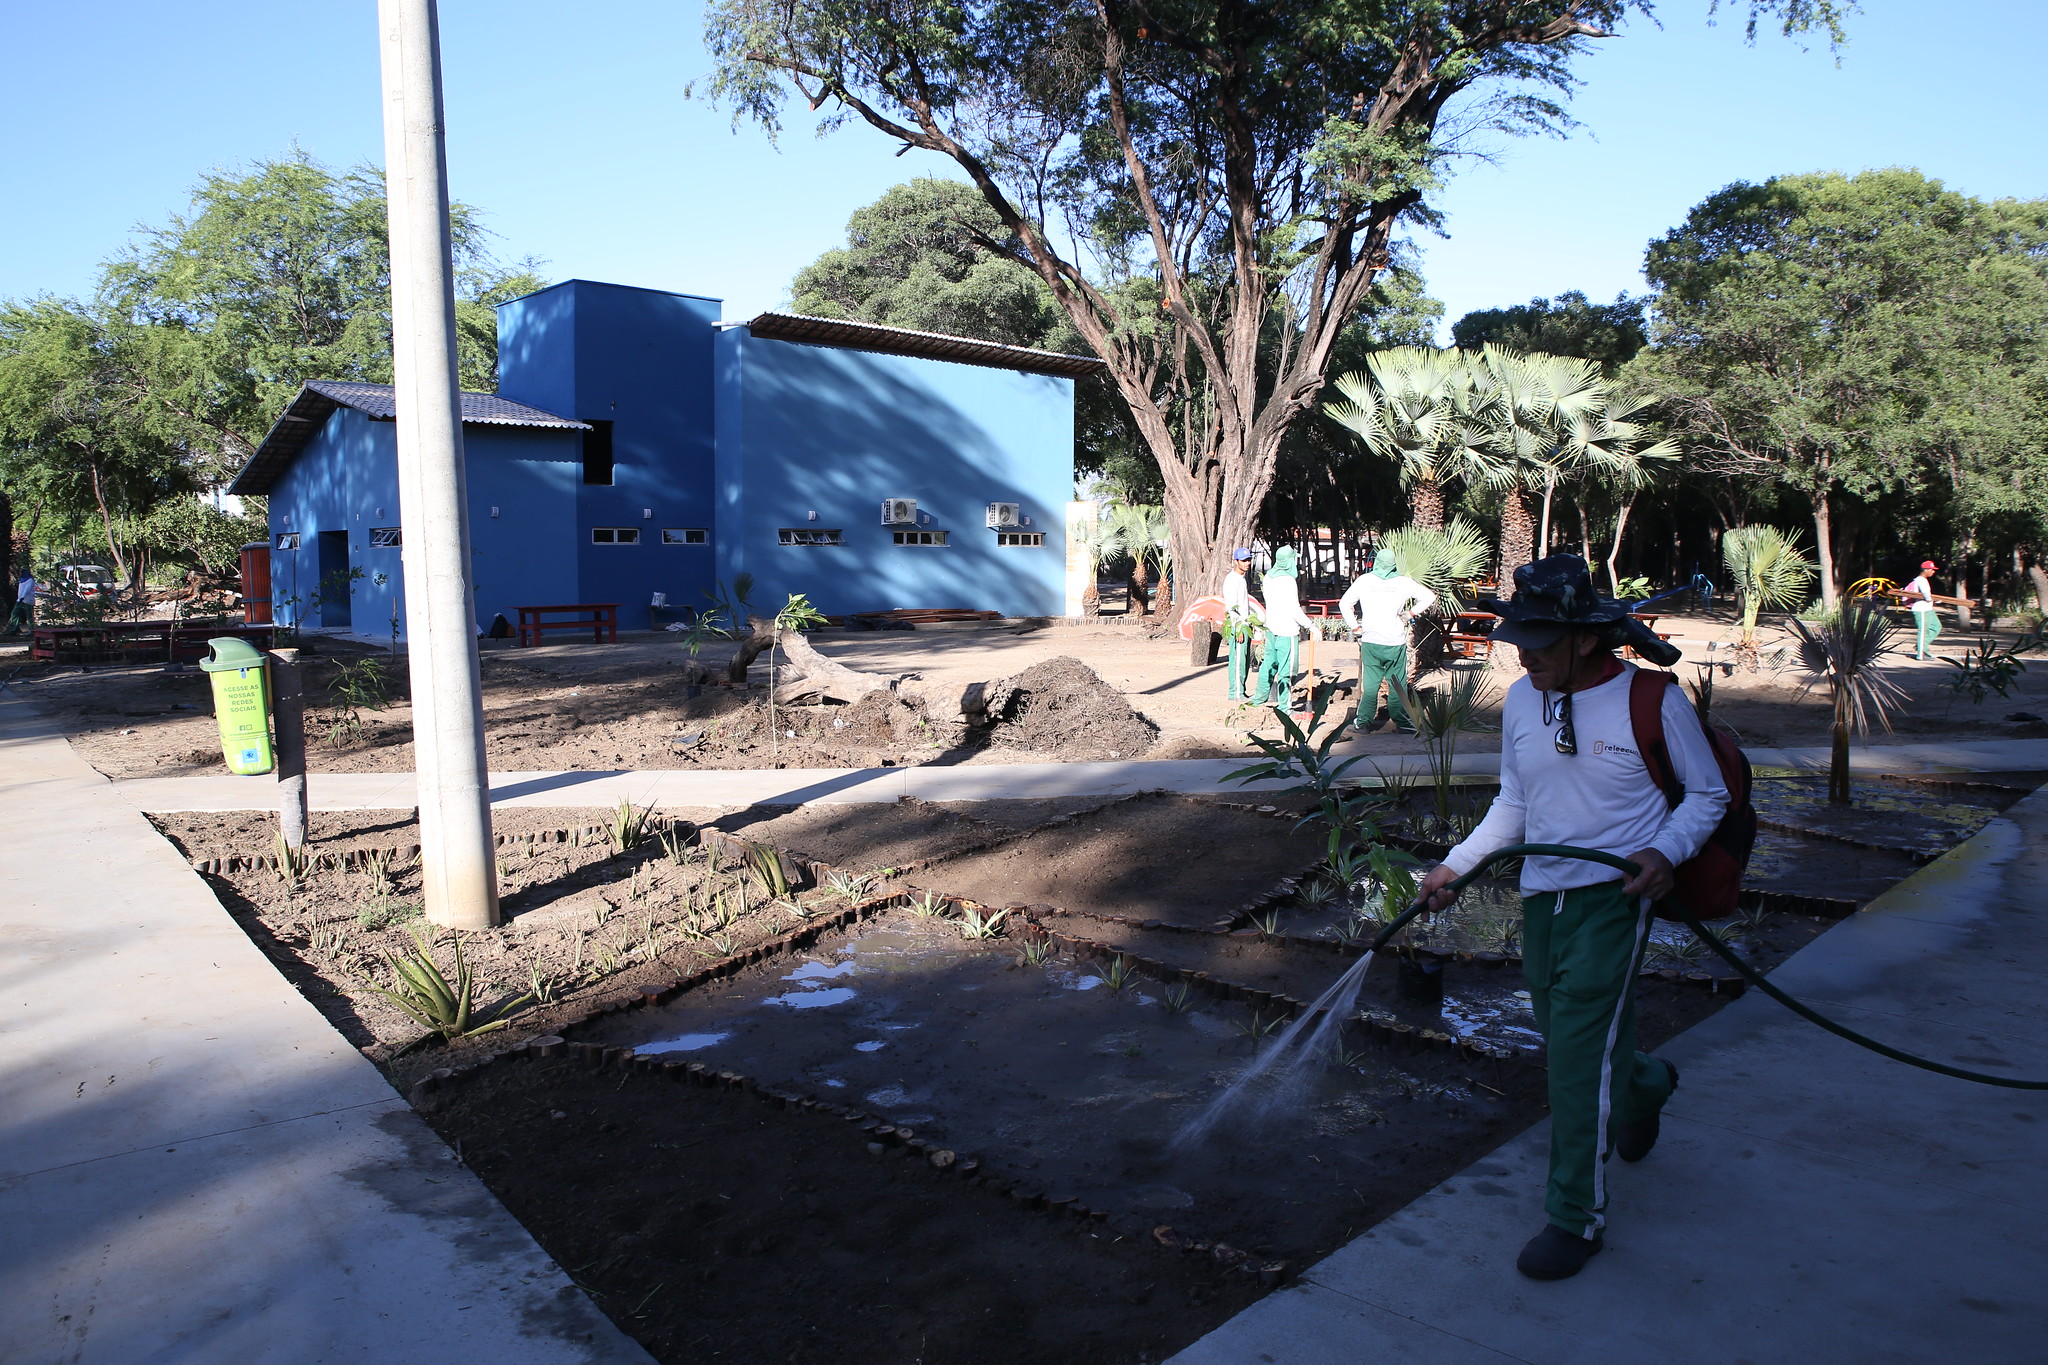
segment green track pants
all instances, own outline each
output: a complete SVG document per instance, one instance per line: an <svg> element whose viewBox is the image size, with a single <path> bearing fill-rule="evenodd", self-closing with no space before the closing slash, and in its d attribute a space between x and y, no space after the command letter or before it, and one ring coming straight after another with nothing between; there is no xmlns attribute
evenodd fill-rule
<svg viewBox="0 0 2048 1365"><path fill-rule="evenodd" d="M1388 708L1396 724L1407 726L1411 723L1400 693L1408 681L1406 645L1384 646L1360 642L1360 680L1354 725L1361 729L1369 727L1378 710L1381 685L1387 683Z"/></svg>
<svg viewBox="0 0 2048 1365"><path fill-rule="evenodd" d="M1912 612L1916 627L1916 658L1925 658L1929 653L1934 641L1942 632L1942 625L1938 615L1934 610Z"/></svg>
<svg viewBox="0 0 2048 1365"><path fill-rule="evenodd" d="M1588 1239L1603 1226L1606 1195L1604 1164L1612 1148L1616 1123L1643 1121L1660 1110L1673 1089L1668 1067L1635 1050L1635 980L1647 939L1651 916L1646 900L1623 896L1619 880L1561 892L1546 892L1524 897L1524 970L1535 1016L1546 1043L1552 1134L1545 1207L1549 1222Z"/></svg>
<svg viewBox="0 0 2048 1365"><path fill-rule="evenodd" d="M1246 690L1250 643L1249 633L1227 641L1227 656L1228 698L1233 702L1247 699Z"/></svg>
<svg viewBox="0 0 2048 1365"><path fill-rule="evenodd" d="M1285 706L1290 705L1295 668L1297 640L1293 633L1282 635L1268 630L1265 636L1264 652L1257 680L1253 690L1253 698L1257 704Z"/></svg>

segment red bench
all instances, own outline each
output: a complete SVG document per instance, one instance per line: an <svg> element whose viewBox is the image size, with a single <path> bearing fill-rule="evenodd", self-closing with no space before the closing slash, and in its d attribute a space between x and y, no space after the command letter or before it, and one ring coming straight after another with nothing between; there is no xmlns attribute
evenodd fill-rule
<svg viewBox="0 0 2048 1365"><path fill-rule="evenodd" d="M521 646L542 644L545 631L590 629L593 643L617 643L617 603L603 604L569 604L515 607L519 617L516 642ZM568 619L545 619L551 614L576 613Z"/></svg>

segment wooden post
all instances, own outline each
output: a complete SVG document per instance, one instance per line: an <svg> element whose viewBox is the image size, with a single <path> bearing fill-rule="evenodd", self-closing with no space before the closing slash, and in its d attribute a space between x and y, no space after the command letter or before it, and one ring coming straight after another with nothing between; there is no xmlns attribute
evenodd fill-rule
<svg viewBox="0 0 2048 1365"><path fill-rule="evenodd" d="M280 829L287 846L294 853L302 852L307 842L308 806L302 677L295 648L271 650L271 673L273 696L275 770L278 778Z"/></svg>

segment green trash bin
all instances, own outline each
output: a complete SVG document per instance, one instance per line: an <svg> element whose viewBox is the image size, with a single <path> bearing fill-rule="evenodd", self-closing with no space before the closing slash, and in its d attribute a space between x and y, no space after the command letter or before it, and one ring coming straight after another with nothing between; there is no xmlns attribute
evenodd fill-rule
<svg viewBox="0 0 2048 1365"><path fill-rule="evenodd" d="M240 775L262 775L274 770L274 758L270 727L270 709L265 656L245 640L222 636L208 641L211 655L199 665L209 676L224 758L231 771Z"/></svg>

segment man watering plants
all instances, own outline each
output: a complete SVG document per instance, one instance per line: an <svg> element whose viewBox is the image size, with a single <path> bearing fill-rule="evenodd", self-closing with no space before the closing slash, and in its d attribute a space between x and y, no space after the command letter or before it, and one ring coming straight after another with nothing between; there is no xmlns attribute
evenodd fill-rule
<svg viewBox="0 0 2048 1365"><path fill-rule="evenodd" d="M1360 648L1360 680L1354 726L1359 731L1376 730L1390 717L1400 730L1414 730L1401 697L1407 685L1408 623L1413 613L1434 607L1437 596L1420 583L1400 573L1395 553L1383 547L1377 551L1370 571L1353 583L1340 600L1340 609ZM1387 684L1388 706L1381 707L1379 701L1382 684Z"/></svg>
<svg viewBox="0 0 2048 1365"><path fill-rule="evenodd" d="M1631 718L1632 666L1616 657L1623 643L1668 663L1677 653L1630 616L1627 604L1598 597L1583 559L1559 553L1515 571L1516 597L1484 605L1502 617L1493 637L1516 647L1526 676L1510 686L1503 706L1500 791L1483 821L1421 884L1432 911L1450 904L1444 887L1493 851L1522 842L1570 845L1620 855L1643 869L1628 880L1604 866L1571 859L1529 856L1522 870L1524 966L1534 1014L1545 1039L1552 1127L1545 1227L1521 1250L1517 1267L1530 1278L1552 1280L1574 1276L1601 1247L1607 1197L1603 1164L1611 1151L1632 1162L1646 1157L1658 1138L1660 1111L1679 1082L1676 1067L1634 1049L1634 984L1648 938L1652 903L1672 890L1674 868L1698 854L1729 804L1727 787L1699 720L1678 687L1664 687L1661 714L1671 763L1685 795L1675 808L1656 784L1638 750Z"/></svg>

